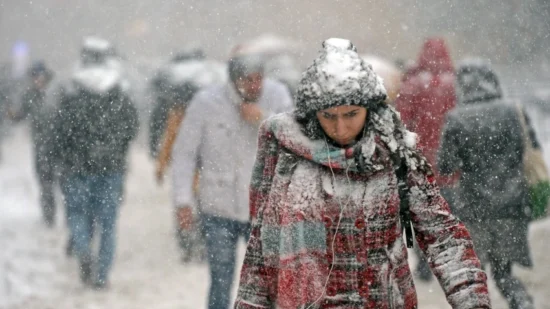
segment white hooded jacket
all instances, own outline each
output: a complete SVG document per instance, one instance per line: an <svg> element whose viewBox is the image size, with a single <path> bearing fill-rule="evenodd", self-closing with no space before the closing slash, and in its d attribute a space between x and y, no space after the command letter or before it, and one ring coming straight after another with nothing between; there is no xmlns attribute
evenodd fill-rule
<svg viewBox="0 0 550 309"><path fill-rule="evenodd" d="M239 108L241 100L231 83L208 87L197 94L186 111L185 118L180 128L172 156L173 190L174 202L177 207L190 206L196 210L195 198L193 192L193 181L196 168L200 168L201 180L199 190L199 198L201 202L201 212L244 222L249 221L249 187L257 144L258 127L245 122L241 118ZM292 100L287 89L283 84L269 79L265 79L261 96L258 102L266 118L272 115L291 110Z"/></svg>

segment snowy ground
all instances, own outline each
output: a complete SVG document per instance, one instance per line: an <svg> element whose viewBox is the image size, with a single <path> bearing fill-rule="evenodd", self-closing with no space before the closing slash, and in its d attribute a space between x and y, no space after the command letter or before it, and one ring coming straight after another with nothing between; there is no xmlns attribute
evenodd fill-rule
<svg viewBox="0 0 550 309"><path fill-rule="evenodd" d="M49 309L149 308L154 309L182 308L197 309L204 308L208 283L207 265L201 264L182 264L178 256L172 230L172 210L168 188L159 188L154 182L153 167L144 149L138 146L132 148L125 202L121 210L118 232L118 250L110 290L102 292L91 291L83 288L78 279L76 262L64 256L66 232L61 212L55 229L49 230L42 225L37 202L37 185L33 177L30 146L28 142L28 132L20 126L7 138L3 146L3 157L0 163L0 308ZM550 250L546 244L550 234L550 219L533 225L531 232L531 242L536 265L534 270L515 269L516 273L522 278L536 298L539 309L550 308L550 278ZM420 308L433 309L449 308L437 283L418 285ZM492 282L491 289L494 308L507 308ZM241 245L240 260L244 249Z"/></svg>

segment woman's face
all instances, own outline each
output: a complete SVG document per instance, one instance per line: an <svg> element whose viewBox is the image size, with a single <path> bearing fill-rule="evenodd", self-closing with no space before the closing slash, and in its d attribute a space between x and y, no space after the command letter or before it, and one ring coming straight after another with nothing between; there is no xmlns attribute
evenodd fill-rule
<svg viewBox="0 0 550 309"><path fill-rule="evenodd" d="M317 112L317 117L323 130L333 141L342 146L347 146L354 142L363 129L364 128L367 114L366 108L352 105L348 106L340 106L323 110Z"/></svg>

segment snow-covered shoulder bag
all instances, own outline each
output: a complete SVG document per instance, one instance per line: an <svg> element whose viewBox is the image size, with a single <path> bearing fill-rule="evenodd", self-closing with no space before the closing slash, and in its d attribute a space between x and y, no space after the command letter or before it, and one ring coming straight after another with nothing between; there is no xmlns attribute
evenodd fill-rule
<svg viewBox="0 0 550 309"><path fill-rule="evenodd" d="M519 119L522 129L522 138L524 142L524 153L523 162L524 174L529 186L529 195L532 219L536 220L546 216L548 203L550 196L550 179L547 167L545 163L541 149L536 149L533 144L529 136L529 132L525 120L525 116L522 108L518 105L516 105Z"/></svg>

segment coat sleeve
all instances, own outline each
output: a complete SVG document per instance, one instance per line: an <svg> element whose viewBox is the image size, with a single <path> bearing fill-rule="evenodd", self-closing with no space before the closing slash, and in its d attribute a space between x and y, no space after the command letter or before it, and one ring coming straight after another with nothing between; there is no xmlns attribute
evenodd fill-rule
<svg viewBox="0 0 550 309"><path fill-rule="evenodd" d="M527 112L524 107L523 111L524 119L527 129L530 141L532 143L532 147L536 149L541 149L540 143L538 139L535 131L530 118Z"/></svg>
<svg viewBox="0 0 550 309"><path fill-rule="evenodd" d="M27 118L31 112L32 107L32 103L31 103L34 97L30 90L28 90L22 95L20 105L20 109L13 113L12 117L11 117L13 121L18 122L23 120Z"/></svg>
<svg viewBox="0 0 550 309"><path fill-rule="evenodd" d="M208 104L200 95L197 95L186 110L186 120L182 122L177 135L172 155L172 174L174 201L176 207L188 206L196 208L193 190L196 169L198 164L198 160L205 131L205 117L209 116L205 109Z"/></svg>
<svg viewBox="0 0 550 309"><path fill-rule="evenodd" d="M171 161L173 148L177 137L178 131L181 125L185 112L183 109L175 108L170 110L165 131L163 135L161 146L158 154L157 161L157 170L163 175Z"/></svg>
<svg viewBox="0 0 550 309"><path fill-rule="evenodd" d="M139 128L139 118L137 110L133 101L129 96L125 95L123 99L122 111L124 119L124 123L121 123L122 127L124 142L128 143L133 140L137 136Z"/></svg>
<svg viewBox="0 0 550 309"><path fill-rule="evenodd" d="M464 224L451 214L448 204L439 193L439 189L433 180L433 176L428 176L413 170L409 175L409 184L411 189L410 202L410 210L418 244L429 260L430 267L438 279L450 305L455 309L491 308L487 284L487 278L475 253L471 237Z"/></svg>
<svg viewBox="0 0 550 309"><path fill-rule="evenodd" d="M416 93L414 89L415 88L411 80L406 80L403 84L395 103L396 110L400 113L401 119L406 126L408 130L413 131L417 131L416 122L416 116L415 103L418 99L416 97Z"/></svg>
<svg viewBox="0 0 550 309"><path fill-rule="evenodd" d="M462 163L459 154L459 141L461 129L458 122L450 114L447 118L445 125L442 132L441 144L438 151L437 166L440 173L444 175L451 175L461 168Z"/></svg>
<svg viewBox="0 0 550 309"><path fill-rule="evenodd" d="M293 102L292 97L287 87L280 83L271 81L272 82L268 84L271 88L270 99L266 101L270 102L269 106L262 106L262 120L266 120L272 116L277 114L291 111L293 107Z"/></svg>
<svg viewBox="0 0 550 309"><path fill-rule="evenodd" d="M51 138L53 143L53 151L52 156L56 158L61 163L65 158L69 149L70 140L72 139L73 132L71 124L74 124L74 112L71 108L71 102L72 98L68 95L63 94L59 96L58 108L52 116L53 120L51 132Z"/></svg>
<svg viewBox="0 0 550 309"><path fill-rule="evenodd" d="M241 309L275 308L275 292L277 289L277 273L275 268L268 265L264 256L262 238L263 225L264 219L270 212L266 210L266 203L275 171L276 161L276 143L271 133L267 129L267 125L265 121L260 130L257 158L254 167L250 189L250 209L252 225L252 229L245 256L240 278L240 283L234 309Z"/></svg>

